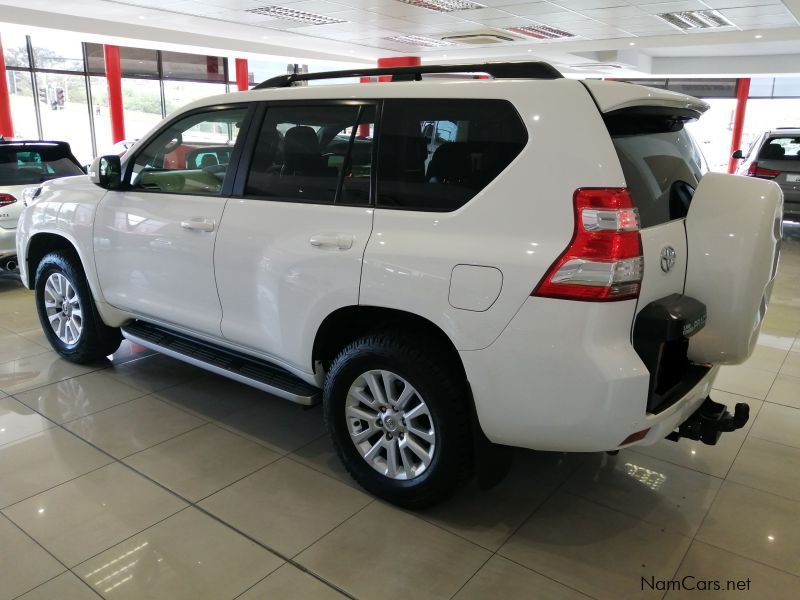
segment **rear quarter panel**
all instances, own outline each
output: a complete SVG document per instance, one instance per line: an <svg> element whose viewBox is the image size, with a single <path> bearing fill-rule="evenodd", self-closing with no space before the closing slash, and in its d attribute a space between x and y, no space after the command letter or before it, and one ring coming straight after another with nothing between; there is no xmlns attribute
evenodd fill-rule
<svg viewBox="0 0 800 600"><path fill-rule="evenodd" d="M359 303L408 311L429 319L446 332L459 350L478 350L492 344L532 292L544 273L569 243L574 229L572 197L579 187L623 187L625 182L613 145L598 110L585 88L577 81L564 79L552 81L493 81L484 86L435 85L414 97L488 98L507 99L515 106L528 132L529 142L507 169L461 209L447 213L376 209L372 234L365 253ZM502 288L496 301L484 312L454 308L448 301L452 270L458 264L490 266L502 271Z"/></svg>

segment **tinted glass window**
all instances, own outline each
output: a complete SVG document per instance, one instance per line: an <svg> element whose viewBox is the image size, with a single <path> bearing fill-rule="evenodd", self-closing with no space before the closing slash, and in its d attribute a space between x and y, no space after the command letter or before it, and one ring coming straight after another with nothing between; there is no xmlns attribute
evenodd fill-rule
<svg viewBox="0 0 800 600"><path fill-rule="evenodd" d="M59 147L24 148L0 147L0 186L7 185L20 185L35 184L56 178L84 174L79 166Z"/></svg>
<svg viewBox="0 0 800 600"><path fill-rule="evenodd" d="M502 100L389 100L385 102L379 151L378 207L434 211L451 211L461 207L497 177L521 151L528 139L525 127L511 104Z"/></svg>
<svg viewBox="0 0 800 600"><path fill-rule="evenodd" d="M225 82L225 59L222 57L197 55L173 52L162 51L162 68L164 78L173 79L184 79L213 82Z"/></svg>
<svg viewBox="0 0 800 600"><path fill-rule="evenodd" d="M800 161L800 136L777 136L768 139L759 151L758 160L766 161L771 160Z"/></svg>
<svg viewBox="0 0 800 600"><path fill-rule="evenodd" d="M275 106L268 109L259 137L253 158L246 188L246 195L271 199L321 203L368 204L375 108L368 105L321 105L317 106Z"/></svg>
<svg viewBox="0 0 800 600"><path fill-rule="evenodd" d="M661 131L649 121L639 128L635 118L623 118L619 133L614 131L614 127L610 126L612 137L633 202L639 211L642 227L648 227L685 217L692 197L701 177L707 170L701 151L682 124L670 120L672 131Z"/></svg>
<svg viewBox="0 0 800 600"><path fill-rule="evenodd" d="M199 195L216 195L220 193L228 170L231 154L246 114L246 108L236 108L198 113L177 120L153 139L136 158L133 168L132 185L138 189L157 192L194 194Z"/></svg>

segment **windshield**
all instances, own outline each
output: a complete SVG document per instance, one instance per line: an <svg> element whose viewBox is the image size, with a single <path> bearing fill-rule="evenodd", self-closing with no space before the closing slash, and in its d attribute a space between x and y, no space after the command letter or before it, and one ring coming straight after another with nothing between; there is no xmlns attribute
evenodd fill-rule
<svg viewBox="0 0 800 600"><path fill-rule="evenodd" d="M83 172L78 165L69 158L62 148L53 146L44 148L14 147L0 148L0 186L24 185L41 183L50 179L83 174Z"/></svg>

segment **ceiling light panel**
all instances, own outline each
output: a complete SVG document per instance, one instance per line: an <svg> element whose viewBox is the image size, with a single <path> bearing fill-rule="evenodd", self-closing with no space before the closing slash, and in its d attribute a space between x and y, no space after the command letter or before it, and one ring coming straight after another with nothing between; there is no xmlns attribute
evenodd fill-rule
<svg viewBox="0 0 800 600"><path fill-rule="evenodd" d="M286 7L274 5L247 9L243 12L289 21L304 23L310 25L320 25L340 23L344 23L344 20L308 12L296 10Z"/></svg>
<svg viewBox="0 0 800 600"><path fill-rule="evenodd" d="M716 10L703 10L699 11L690 11L666 13L656 15L674 27L684 30L711 29L726 27L731 27L734 25L729 21Z"/></svg>
<svg viewBox="0 0 800 600"><path fill-rule="evenodd" d="M527 26L510 27L504 28L506 31L532 38L546 40L568 38L575 37L574 34L552 27L544 25L525 25Z"/></svg>
<svg viewBox="0 0 800 600"><path fill-rule="evenodd" d="M417 35L401 35L384 38L389 41L418 47L433 48L452 46L456 44L440 39Z"/></svg>
<svg viewBox="0 0 800 600"><path fill-rule="evenodd" d="M466 10L470 10L486 8L485 5L469 0L397 0L398 2L439 12L448 12Z"/></svg>

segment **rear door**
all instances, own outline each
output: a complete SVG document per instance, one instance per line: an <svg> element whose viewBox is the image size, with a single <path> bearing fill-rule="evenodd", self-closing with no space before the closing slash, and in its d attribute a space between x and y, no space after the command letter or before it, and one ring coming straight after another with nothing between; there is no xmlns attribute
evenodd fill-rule
<svg viewBox="0 0 800 600"><path fill-rule="evenodd" d="M223 313L222 333L229 342L310 373L312 344L321 322L338 308L357 305L363 253L372 230L373 210L371 206L373 135L377 105L372 102L306 102L269 104L259 127L254 127L248 138L250 148L237 176L237 195L228 202L218 235L214 256L216 279Z"/></svg>

